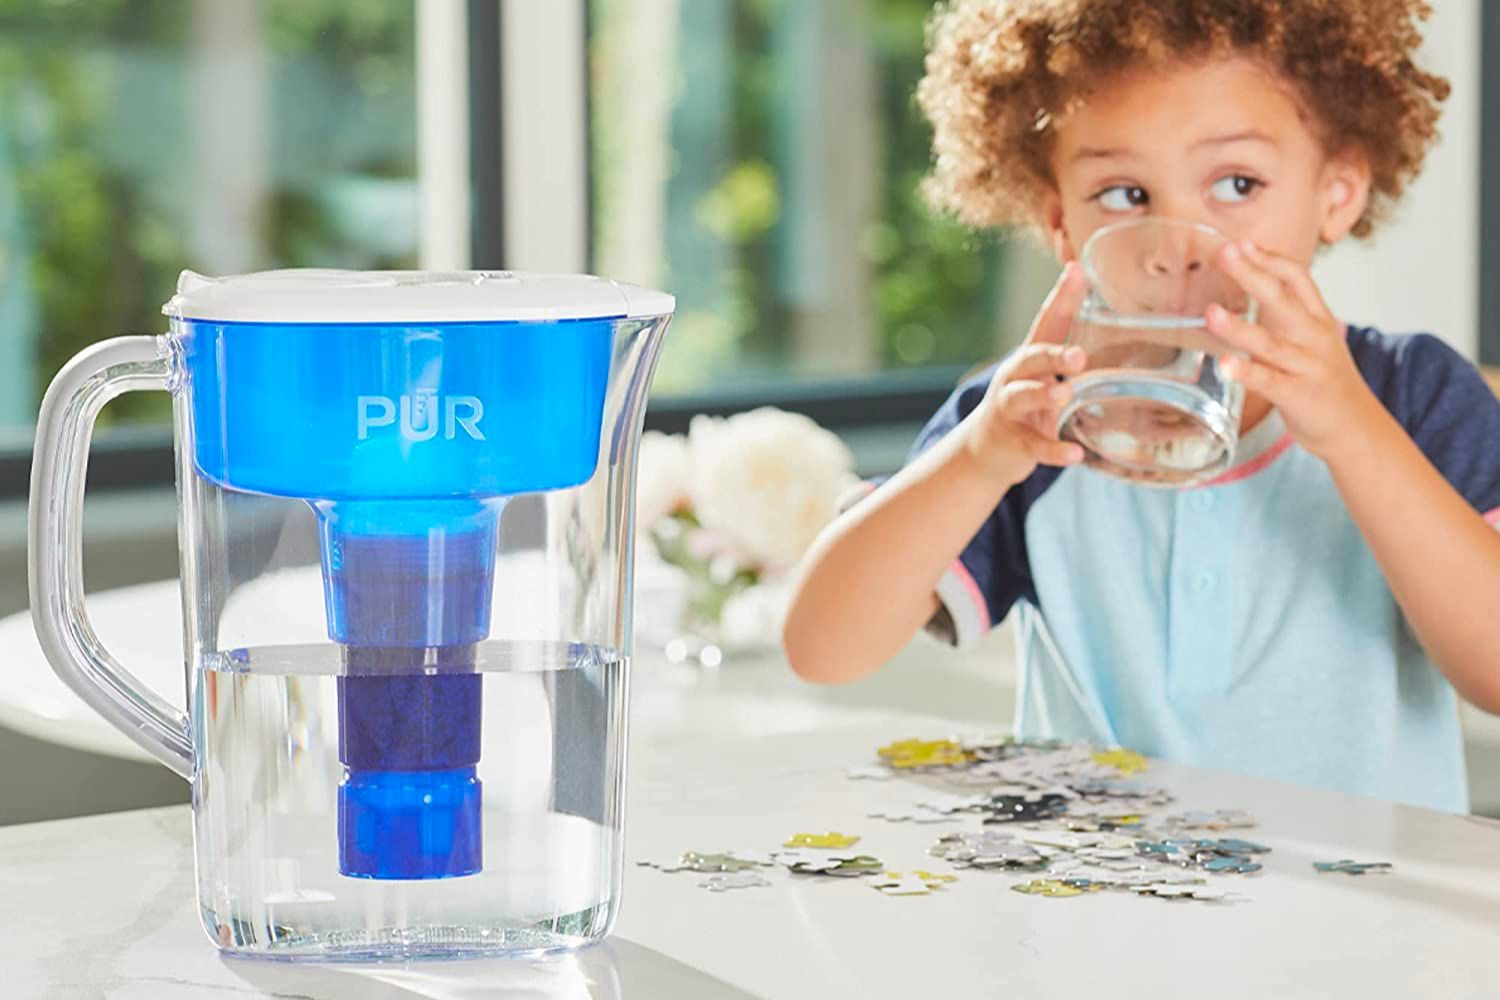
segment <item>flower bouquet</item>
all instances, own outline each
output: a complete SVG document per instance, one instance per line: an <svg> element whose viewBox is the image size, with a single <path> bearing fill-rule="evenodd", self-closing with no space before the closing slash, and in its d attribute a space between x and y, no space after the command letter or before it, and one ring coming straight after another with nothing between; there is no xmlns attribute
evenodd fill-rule
<svg viewBox="0 0 1500 1000"><path fill-rule="evenodd" d="M637 638L660 647L675 661L695 659L705 666L718 666L726 654L756 652L776 647L790 594L791 573L824 526L834 518L840 498L855 482L853 456L839 438L807 417L767 407L723 418L695 416L686 436L647 432L641 441L637 487Z"/></svg>

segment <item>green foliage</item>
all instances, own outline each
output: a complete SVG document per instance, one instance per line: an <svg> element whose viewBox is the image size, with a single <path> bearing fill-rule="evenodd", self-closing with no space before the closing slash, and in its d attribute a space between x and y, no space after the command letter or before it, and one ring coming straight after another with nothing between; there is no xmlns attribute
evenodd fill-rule
<svg viewBox="0 0 1500 1000"><path fill-rule="evenodd" d="M736 565L714 557L697 554L692 543L693 535L702 530L700 523L691 511L677 511L651 527L650 538L662 559L684 571L688 580L686 599L688 615L697 626L708 628L716 627L722 618L723 610L728 601L760 581L760 572L755 568Z"/></svg>
<svg viewBox="0 0 1500 1000"><path fill-rule="evenodd" d="M35 391L38 395L61 364L87 344L118 333L161 331L160 305L170 297L179 270L195 266L190 236L196 198L213 197L213 179L191 176L192 123L185 121L192 90L194 3L181 0L0 0L0 185L12 185L23 216L4 257L27 269L37 305ZM328 204L324 184L362 178L412 178L415 174L413 5L387 0L261 0L255 5L267 67L271 186L257 228L264 245L256 267L308 265L411 266L411 254L370 252L361 235L338 221ZM126 394L109 408L113 419L166 419L168 401L159 393ZM311 152L286 146L293 122L326 105L338 114L314 120L303 130L317 136ZM369 133L394 121L401 127L370 142Z"/></svg>
<svg viewBox="0 0 1500 1000"><path fill-rule="evenodd" d="M918 189L930 163L931 130L915 106L913 95L924 70L925 24L933 5L925 0L867 0L866 29L880 65L881 115L886 124L882 224L865 251L877 275L876 297L882 362L888 365L969 363L994 351L995 283L985 279L996 272L1001 248L991 239L977 235L926 205Z"/></svg>
<svg viewBox="0 0 1500 1000"><path fill-rule="evenodd" d="M722 240L744 245L765 236L775 224L780 214L780 201L775 174L770 165L760 161L747 160L734 165L717 185L697 205L697 217L700 224Z"/></svg>
<svg viewBox="0 0 1500 1000"><path fill-rule="evenodd" d="M862 255L873 285L875 360L881 367L964 364L994 351L995 281L1002 246L938 215L924 203L918 188L930 162L930 132L912 97L923 70L925 27L932 0L849 0L814 13L799 0L694 0L679 7L675 93L667 183L666 283L679 297L680 315L657 377L658 390L694 389L714 379L785 371L794 348L787 280L811 252ZM878 161L867 166L877 180L878 203L868 226L853 244L810 249L790 217L789 175L809 153L791 145L810 130L796 128L795 116L817 114L809 87L838 85L806 79L807 45L863 46L874 76ZM595 98L607 97L622 75L642 70L621 54L619 41L635 0L591 0ZM608 225L610 177L622 145L638 138L612 130L610 120L594 120L596 190L602 193L595 225Z"/></svg>

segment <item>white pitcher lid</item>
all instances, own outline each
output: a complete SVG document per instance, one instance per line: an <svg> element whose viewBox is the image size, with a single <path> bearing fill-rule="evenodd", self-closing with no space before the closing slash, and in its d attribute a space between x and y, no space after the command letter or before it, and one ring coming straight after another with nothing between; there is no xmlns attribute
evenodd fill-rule
<svg viewBox="0 0 1500 1000"><path fill-rule="evenodd" d="M353 271L329 269L286 269L215 278L184 270L179 278L176 295L162 308L164 313L175 318L216 322L393 324L463 322L544 322L581 319L630 319L670 315L676 300L669 294L590 275L495 271Z"/></svg>

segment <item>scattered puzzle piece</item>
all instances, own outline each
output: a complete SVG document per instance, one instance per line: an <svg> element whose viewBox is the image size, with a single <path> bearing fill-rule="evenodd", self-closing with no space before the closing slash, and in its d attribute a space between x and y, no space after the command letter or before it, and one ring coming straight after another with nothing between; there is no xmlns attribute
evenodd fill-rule
<svg viewBox="0 0 1500 1000"><path fill-rule="evenodd" d="M1058 879L1039 879L1010 886L1012 890L1024 894L1031 894L1054 898L1077 896L1082 895L1086 891L1093 891L1080 885L1075 885L1071 881Z"/></svg>
<svg viewBox="0 0 1500 1000"><path fill-rule="evenodd" d="M1131 890L1141 895L1147 895L1169 899L1190 899L1210 901L1223 900L1229 894L1224 890L1205 886L1160 882L1154 882L1143 885L1131 886Z"/></svg>
<svg viewBox="0 0 1500 1000"><path fill-rule="evenodd" d="M937 874L919 870L907 875L896 872L885 872L880 878L868 884L888 895L924 895L956 880L956 876Z"/></svg>
<svg viewBox="0 0 1500 1000"><path fill-rule="evenodd" d="M1257 825L1256 820L1249 813L1239 810L1218 810L1214 811L1193 811L1168 817L1167 821L1168 825L1184 829L1199 829L1218 830L1242 828L1250 828Z"/></svg>
<svg viewBox="0 0 1500 1000"><path fill-rule="evenodd" d="M1147 759L1137 751L1120 748L1114 748L1108 750L1096 751L1091 755L1094 762L1117 771L1124 777L1148 769Z"/></svg>
<svg viewBox="0 0 1500 1000"><path fill-rule="evenodd" d="M730 873L748 870L757 866L758 862L738 858L728 853L711 854L691 852L687 852L682 857L683 866L696 872L721 872Z"/></svg>
<svg viewBox="0 0 1500 1000"><path fill-rule="evenodd" d="M1369 873L1385 873L1393 869L1393 864L1385 862L1356 862L1350 859L1344 859L1334 862L1314 862L1315 869L1323 873L1336 872L1351 875L1363 875Z"/></svg>
<svg viewBox="0 0 1500 1000"><path fill-rule="evenodd" d="M772 864L770 855L764 852L748 851L742 853L734 851L717 853L687 851L670 862L641 861L637 864L666 872L673 872L685 870L701 873L730 873L749 870L759 866Z"/></svg>
<svg viewBox="0 0 1500 1000"><path fill-rule="evenodd" d="M956 766L968 763L975 759L974 755L952 740L930 740L908 739L895 742L878 749L877 753L890 767L903 770L907 769Z"/></svg>
<svg viewBox="0 0 1500 1000"><path fill-rule="evenodd" d="M1201 885L1206 883L1205 879L1197 877L1173 876L1165 874L1157 867L1120 871L1071 860L1061 863L1055 863L1043 872L1043 877L1072 882L1081 880L1103 889L1129 889L1143 885L1160 884Z"/></svg>
<svg viewBox="0 0 1500 1000"><path fill-rule="evenodd" d="M1098 797L1135 799L1147 803L1163 803L1170 800L1170 796L1165 790L1155 786L1146 785L1134 779L1118 777L1079 778L1070 785L1077 793L1085 797Z"/></svg>
<svg viewBox="0 0 1500 1000"><path fill-rule="evenodd" d="M714 874L700 881L698 885L712 892L723 892L733 889L770 886L771 882L757 871L740 871L736 872Z"/></svg>
<svg viewBox="0 0 1500 1000"><path fill-rule="evenodd" d="M1065 828L1071 831L1082 832L1112 832L1120 830L1138 830L1143 822L1143 817L1138 814L1130 813L1107 814L1102 812L1062 817L1062 821Z"/></svg>
<svg viewBox="0 0 1500 1000"><path fill-rule="evenodd" d="M1050 847L1074 852L1099 847L1101 843L1100 834L1089 832L1076 832L1056 831L1044 829L1023 835L1022 839L1025 843Z"/></svg>
<svg viewBox="0 0 1500 1000"><path fill-rule="evenodd" d="M884 870L883 862L871 855L851 854L821 854L812 855L798 851L778 853L777 860L793 873L800 874L845 877L862 875L877 874Z"/></svg>
<svg viewBox="0 0 1500 1000"><path fill-rule="evenodd" d="M976 810L989 800L987 795L970 795L966 796L952 795L944 795L917 803L918 807L942 814L951 814Z"/></svg>
<svg viewBox="0 0 1500 1000"><path fill-rule="evenodd" d="M824 834L796 833L784 843L783 847L794 848L840 849L851 847L860 840L858 835L847 835L837 832L831 832Z"/></svg>
<svg viewBox="0 0 1500 1000"><path fill-rule="evenodd" d="M918 806L907 808L896 808L873 811L867 814L869 817L883 819L890 822L911 822L919 824L950 822L958 819L955 815L937 812Z"/></svg>
<svg viewBox="0 0 1500 1000"><path fill-rule="evenodd" d="M725 852L736 860L753 862L758 865L769 866L775 862L773 853L756 849L736 848Z"/></svg>
<svg viewBox="0 0 1500 1000"><path fill-rule="evenodd" d="M977 833L957 833L945 835L929 849L929 853L963 867L988 868L1033 868L1045 865L1056 852L1053 848L1017 842L1009 836L991 831Z"/></svg>
<svg viewBox="0 0 1500 1000"><path fill-rule="evenodd" d="M1099 860L1092 862L1098 866L1116 873L1127 873L1158 870L1154 866L1141 859L1125 859L1123 860Z"/></svg>
<svg viewBox="0 0 1500 1000"><path fill-rule="evenodd" d="M756 867L756 862L739 859L727 854L695 854L690 852L682 858L685 867L698 872L723 872L730 873L748 870Z"/></svg>
<svg viewBox="0 0 1500 1000"><path fill-rule="evenodd" d="M1260 844L1236 838L1223 838L1218 840L1207 842L1212 844L1216 850L1236 854L1253 854L1268 853L1270 848Z"/></svg>
<svg viewBox="0 0 1500 1000"><path fill-rule="evenodd" d="M1170 858L1180 855L1182 851L1179 845L1168 842L1155 842L1142 840L1136 842L1135 847L1137 854L1144 856L1162 858Z"/></svg>
<svg viewBox="0 0 1500 1000"><path fill-rule="evenodd" d="M880 881L871 882L870 885L885 895L894 896L926 895L931 893L931 887L919 879L911 876Z"/></svg>
<svg viewBox="0 0 1500 1000"><path fill-rule="evenodd" d="M998 794L991 796L980 808L986 815L983 823L996 824L1018 822L1032 822L1055 818L1063 814L1069 801L1060 795L1030 792L1023 795Z"/></svg>

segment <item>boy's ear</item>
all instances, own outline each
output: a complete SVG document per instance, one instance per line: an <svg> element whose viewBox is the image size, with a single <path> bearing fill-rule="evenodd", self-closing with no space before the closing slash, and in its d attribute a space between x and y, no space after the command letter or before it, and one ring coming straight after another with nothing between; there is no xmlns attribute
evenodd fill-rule
<svg viewBox="0 0 1500 1000"><path fill-rule="evenodd" d="M1370 201L1371 171L1368 159L1363 153L1351 152L1330 158L1324 167L1320 193L1321 206L1320 239L1325 244L1334 244L1345 238L1364 214Z"/></svg>
<svg viewBox="0 0 1500 1000"><path fill-rule="evenodd" d="M1064 216L1061 199L1056 191L1050 191L1044 196L1041 208L1041 220L1049 242L1060 264L1066 264L1076 259L1077 255L1067 234L1064 221Z"/></svg>

